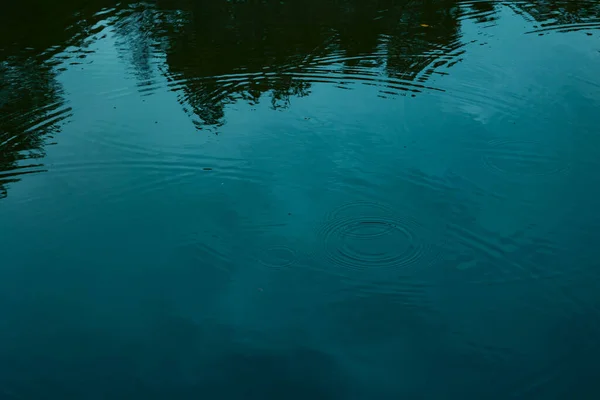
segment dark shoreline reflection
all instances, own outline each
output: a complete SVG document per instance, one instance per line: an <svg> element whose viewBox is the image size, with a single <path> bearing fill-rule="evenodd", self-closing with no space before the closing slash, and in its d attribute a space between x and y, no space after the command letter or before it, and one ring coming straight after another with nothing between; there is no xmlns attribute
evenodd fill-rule
<svg viewBox="0 0 600 400"><path fill-rule="evenodd" d="M63 101L60 96L60 89L56 84L54 75L51 69L34 61L16 59L0 63L0 111L1 115L0 126L0 198L7 196L6 185L20 180L21 175L45 170L40 159L44 157L46 141L57 130L52 117L60 120L65 111L63 107Z"/></svg>
<svg viewBox="0 0 600 400"><path fill-rule="evenodd" d="M122 57L132 65L140 91L147 96L158 90L176 90L181 104L198 128L214 131L225 122L225 106L241 100L253 103L269 101L274 110L290 107L290 98L310 95L313 83L323 82L347 89L363 84L380 87L380 96L414 95L420 92L440 89L427 84L432 76L448 74L464 52L460 31L461 21L466 18L482 22L494 21L499 5L487 1L462 3L454 0L300 1L160 0L142 3L105 0L48 2L30 0L3 5L0 16L0 197L6 197L6 184L18 181L23 174L42 171L43 148L69 119L70 109L56 80L57 64L67 68L82 65L88 43L104 37L106 28L114 29ZM570 31L584 29L589 33L600 27L600 6L594 1L508 2L509 6L537 22L531 32ZM170 83L164 88L156 73L166 76ZM166 63L157 72L156 62ZM67 48L80 50L64 52Z"/></svg>
<svg viewBox="0 0 600 400"><path fill-rule="evenodd" d="M97 10L111 2L102 0L90 2L70 1L55 3L36 0L5 3L0 7L0 199L7 196L7 184L19 181L22 175L44 171L43 160L46 145L53 143L61 129L61 125L70 118L71 108L65 101L61 86L57 81L56 65L60 62L54 58L69 47L80 48L84 47L94 21L94 15Z"/></svg>
<svg viewBox="0 0 600 400"><path fill-rule="evenodd" d="M224 123L224 106L242 99L254 103L269 101L274 109L289 107L291 97L308 95L314 83L327 83L351 90L354 85L365 84L380 87L381 93L400 95L434 89L426 85L427 77L459 55L450 53L458 48L458 22L451 12L454 1L440 1L433 4L414 4L403 1L348 2L321 1L257 2L159 2L158 8L169 6L181 10L188 21L178 27L178 34L168 37L166 45L166 60L171 89L179 91L180 102L199 118L198 127L205 128L217 127ZM150 31L149 27L140 26L139 31ZM442 55L446 60L436 61ZM197 18L205 15L211 18Z"/></svg>

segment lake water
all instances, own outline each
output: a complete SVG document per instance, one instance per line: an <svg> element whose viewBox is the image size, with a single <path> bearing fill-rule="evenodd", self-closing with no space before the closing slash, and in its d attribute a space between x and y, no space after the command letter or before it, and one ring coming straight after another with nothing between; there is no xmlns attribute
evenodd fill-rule
<svg viewBox="0 0 600 400"><path fill-rule="evenodd" d="M598 363L600 349L600 1L300 0L157 0L144 3L104 0L27 0L0 5L0 399L509 399L600 399Z"/></svg>

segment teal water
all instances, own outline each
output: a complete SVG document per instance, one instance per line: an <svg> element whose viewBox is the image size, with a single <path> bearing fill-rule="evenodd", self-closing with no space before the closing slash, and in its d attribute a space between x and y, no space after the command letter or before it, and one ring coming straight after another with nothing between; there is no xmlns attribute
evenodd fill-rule
<svg viewBox="0 0 600 400"><path fill-rule="evenodd" d="M600 399L597 364L600 357L600 212L600 1L301 0L293 1L158 0L141 3L100 0L24 1L0 5L0 399Z"/></svg>

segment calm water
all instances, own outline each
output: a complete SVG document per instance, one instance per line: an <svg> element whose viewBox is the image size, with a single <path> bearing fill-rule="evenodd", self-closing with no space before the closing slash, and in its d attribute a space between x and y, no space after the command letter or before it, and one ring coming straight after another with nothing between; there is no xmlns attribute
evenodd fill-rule
<svg viewBox="0 0 600 400"><path fill-rule="evenodd" d="M301 0L293 1L158 0L141 3L93 0L11 1L0 6L0 399L509 399L599 399L600 321L600 1Z"/></svg>

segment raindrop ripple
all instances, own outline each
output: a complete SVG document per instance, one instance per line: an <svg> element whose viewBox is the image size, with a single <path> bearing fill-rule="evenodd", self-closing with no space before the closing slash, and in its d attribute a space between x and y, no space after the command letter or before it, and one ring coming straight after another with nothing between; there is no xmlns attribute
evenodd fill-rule
<svg viewBox="0 0 600 400"><path fill-rule="evenodd" d="M334 264L347 270L363 271L375 269L390 268L400 269L410 267L418 264L429 265L435 261L437 255L430 243L423 241L425 228L411 217L398 215L390 208L381 204L369 202L357 202L346 204L335 210L324 223L320 230L326 256Z"/></svg>

